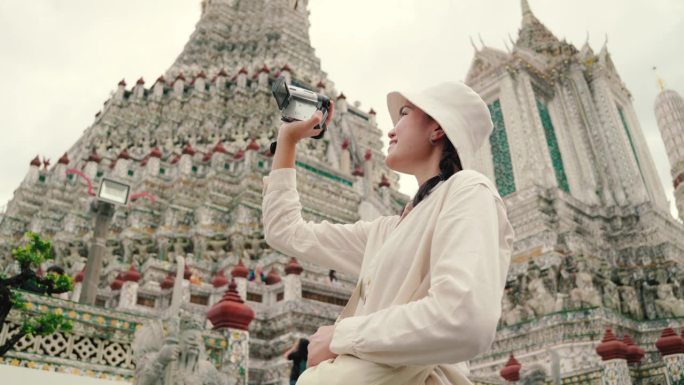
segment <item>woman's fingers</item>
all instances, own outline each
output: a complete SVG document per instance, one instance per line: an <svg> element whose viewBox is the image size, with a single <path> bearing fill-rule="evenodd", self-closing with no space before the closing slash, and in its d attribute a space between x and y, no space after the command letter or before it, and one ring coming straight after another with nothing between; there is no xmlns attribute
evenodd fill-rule
<svg viewBox="0 0 684 385"><path fill-rule="evenodd" d="M328 359L334 358L338 356L330 351L329 347L334 331L335 325L329 325L327 326L321 326L314 335L310 336L309 339L307 363L308 367L312 367L318 365L319 363Z"/></svg>
<svg viewBox="0 0 684 385"><path fill-rule="evenodd" d="M296 121L283 124L280 129L279 136L281 133L288 136L287 137L298 141L302 139L319 135L322 128L314 128L321 123L323 114L321 110L316 110L309 119L302 121ZM333 110L332 101L326 120L326 126L330 123L332 119Z"/></svg>
<svg viewBox="0 0 684 385"><path fill-rule="evenodd" d="M315 127L321 123L322 117L322 112L318 109L308 120L301 122L302 126L304 127L303 132L303 137L312 137L320 134L320 128L316 129Z"/></svg>
<svg viewBox="0 0 684 385"><path fill-rule="evenodd" d="M306 121L307 125L311 128L315 127L317 125L321 122L322 118L322 113L320 110L316 110L312 116Z"/></svg>

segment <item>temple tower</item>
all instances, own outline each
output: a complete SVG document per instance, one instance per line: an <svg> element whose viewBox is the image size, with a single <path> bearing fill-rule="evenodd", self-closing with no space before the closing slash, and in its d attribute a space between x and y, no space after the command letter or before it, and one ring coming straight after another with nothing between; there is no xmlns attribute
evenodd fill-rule
<svg viewBox="0 0 684 385"><path fill-rule="evenodd" d="M608 324L650 342L657 333L656 320L684 317L684 292L681 288L684 276L684 226L671 216L667 200L633 106L631 93L620 78L606 43L596 52L586 43L580 48L558 37L537 18L527 0L521 0L522 20L517 39L512 39L506 50L474 45L475 53L465 81L478 92L489 106L494 124L493 134L478 155L478 169L493 180L507 205L516 236L499 331L491 351L472 361L473 379L494 379L510 354L514 354L529 371L526 377L565 378L598 369L598 364L581 360L593 353L579 331L603 332L595 326ZM673 179L684 178L682 156L682 99L672 91L665 91L659 97L656 107L673 165ZM684 183L680 183L678 193L681 201ZM646 365L659 365L653 359Z"/></svg>
<svg viewBox="0 0 684 385"><path fill-rule="evenodd" d="M665 89L664 82L659 80L661 90L656 99L654 107L658 126L664 142L670 164L674 190L674 196L680 219L684 220L684 100L678 92L670 89Z"/></svg>
<svg viewBox="0 0 684 385"><path fill-rule="evenodd" d="M129 184L136 201L116 209L107 235L105 262L95 304L107 308L126 307L126 311L156 314L169 306L167 275L174 269L175 255L185 256L188 280L187 297L201 315L224 293L210 283L230 270L239 294L257 314L250 333L250 378L260 383L274 383L289 377L289 364L280 356L294 340L314 333L320 324L332 324L354 287L356 278L338 273L336 282L329 281L329 269L302 262L301 278L279 279L291 258L273 251L264 240L261 222L262 177L270 172L272 156L268 148L282 122L270 86L281 75L290 83L325 94L335 101L334 127L320 140L301 141L296 162L298 185L305 220L349 223L399 212L409 198L398 192L398 175L385 167L381 130L377 125L374 111L362 111L349 102L326 75L310 43L307 1L275 0L203 0L200 20L181 53L164 74L150 83L141 78L129 84L122 79L84 133L53 167L42 163L40 159L27 160L28 171L0 219L0 269L9 266L10 251L30 229L53 241L57 263L73 276L83 269L94 223L89 208L93 193L105 177ZM133 264L142 276L134 295L122 296L118 285L109 285Z"/></svg>

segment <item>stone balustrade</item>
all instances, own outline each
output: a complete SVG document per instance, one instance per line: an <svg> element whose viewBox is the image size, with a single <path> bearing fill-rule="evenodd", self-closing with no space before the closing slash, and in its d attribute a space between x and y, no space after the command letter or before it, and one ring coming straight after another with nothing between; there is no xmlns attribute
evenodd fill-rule
<svg viewBox="0 0 684 385"><path fill-rule="evenodd" d="M2 364L94 377L104 379L132 382L135 370L132 346L135 334L152 315L132 310L125 311L86 305L71 301L28 293L22 293L27 303L26 312L12 311L5 324L0 327L0 345L18 332L23 317L44 313L61 314L73 322L73 330L68 333L57 333L47 336L23 337L5 356L0 358ZM247 372L249 353L249 332L234 329L216 330L206 329L202 333L208 360L216 365L221 371L239 377L238 384L247 384Z"/></svg>

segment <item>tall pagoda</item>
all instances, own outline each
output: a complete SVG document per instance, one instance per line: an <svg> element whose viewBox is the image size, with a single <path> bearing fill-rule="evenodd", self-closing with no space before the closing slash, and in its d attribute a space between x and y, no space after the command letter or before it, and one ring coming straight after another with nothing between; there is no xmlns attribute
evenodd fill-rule
<svg viewBox="0 0 684 385"><path fill-rule="evenodd" d="M680 322L684 314L684 226L669 213L669 206L632 102L632 95L620 77L606 44L597 53L586 43L580 48L556 36L533 13L527 0L521 0L522 20L517 39L505 50L485 46L477 47L465 81L485 99L492 114L494 131L478 157L478 169L492 179L506 202L516 238L503 306L501 325L491 351L470 362L473 377L483 381L500 379L498 373L513 353L529 379L540 378L544 381L560 378L569 383L591 383L602 376L600 361L594 350L607 324L628 335L650 351L642 363L642 368L655 368L661 366L654 344L665 322Z"/></svg>
<svg viewBox="0 0 684 385"><path fill-rule="evenodd" d="M300 0L294 8L289 0L202 0L201 18L181 53L167 71L151 82L141 78L131 84L122 80L87 129L53 166L42 165L40 160L30 162L26 176L15 192L0 223L0 266L11 271L11 248L19 244L24 233L32 230L53 241L57 263L74 277L84 269L93 235L92 195L105 177L130 185L133 199L129 205L115 209L105 245L107 249L96 300L97 306L148 315L163 311L169 305L170 275L177 255L185 257L190 285L188 298L202 313L220 300L229 278L236 279L236 290L257 315L250 327L250 382L271 383L289 377L289 363L281 355L297 339L313 333L320 324L332 324L354 287L355 278L297 261L272 250L264 240L261 218L262 177L270 172L272 156L269 148L282 121L270 85L281 75L289 83L324 94L335 101L335 116L323 139L301 141L296 162L304 219L345 223L399 212L408 198L397 191L398 175L385 167L380 130L373 111L363 111L347 101L324 72L310 42L307 1ZM126 291L121 276L133 266L141 276L133 293Z"/></svg>

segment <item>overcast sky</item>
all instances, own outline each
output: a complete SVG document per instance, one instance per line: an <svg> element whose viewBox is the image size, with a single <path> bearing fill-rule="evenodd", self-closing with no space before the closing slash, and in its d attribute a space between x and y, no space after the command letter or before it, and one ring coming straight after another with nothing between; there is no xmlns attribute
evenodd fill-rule
<svg viewBox="0 0 684 385"><path fill-rule="evenodd" d="M0 71L3 89L0 93L0 207L8 201L28 170L30 160L38 154L56 161L93 121L94 115L122 77L131 85L142 75L149 84L167 69L181 50L199 18L200 0L128 0L106 1L78 0L0 0ZM373 108L379 111L378 120L385 133L391 126L385 105L385 96L388 91L404 85L428 84L443 80L464 80L473 55L469 35L480 45L478 33L486 45L502 49L509 34L515 39L521 22L520 0L310 0L312 42L329 77L350 101L360 100L364 109ZM672 200L672 185L666 153L654 118L653 103L658 92L652 67L657 66L668 87L684 93L684 0L529 0L533 11L558 37L565 38L579 48L587 38L595 51L599 51L608 35L608 46L620 75L632 93L635 106L668 197ZM412 178L402 178L402 192L412 195L418 187Z"/></svg>

